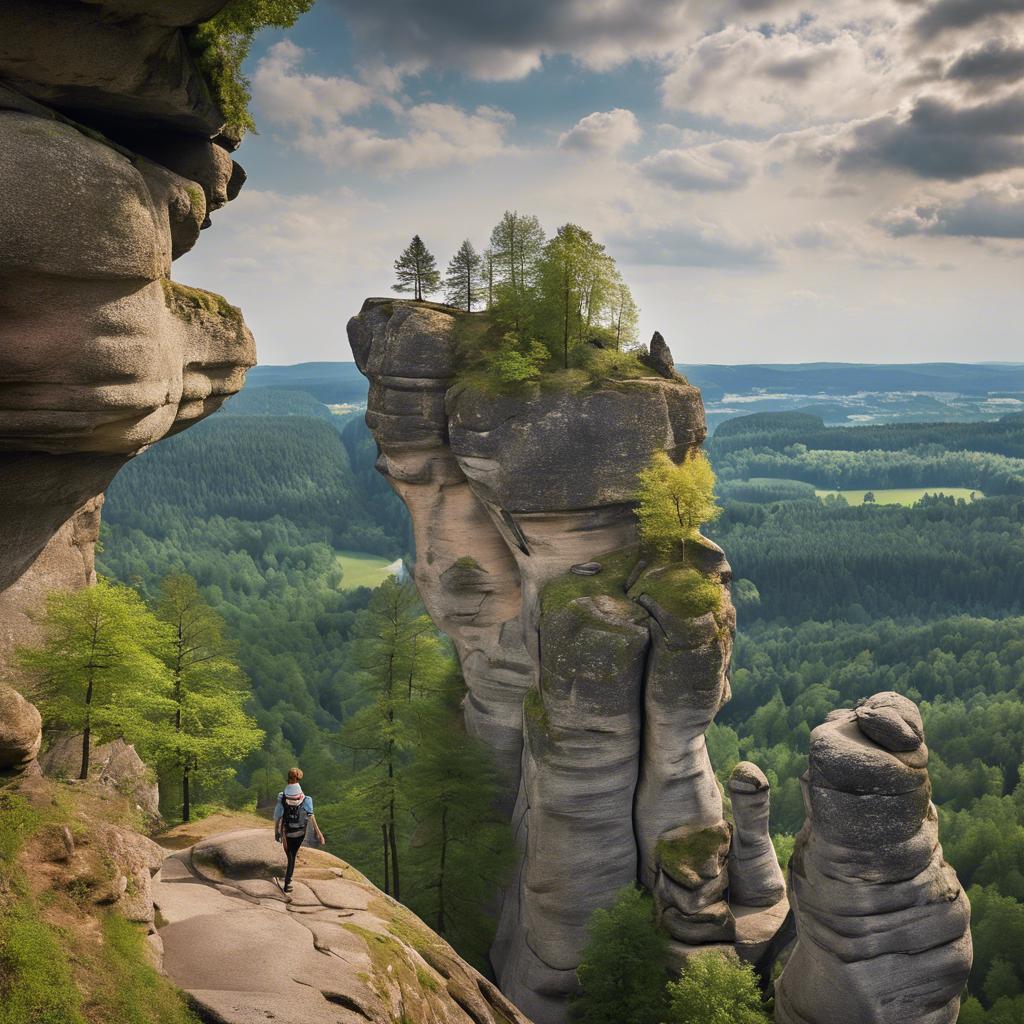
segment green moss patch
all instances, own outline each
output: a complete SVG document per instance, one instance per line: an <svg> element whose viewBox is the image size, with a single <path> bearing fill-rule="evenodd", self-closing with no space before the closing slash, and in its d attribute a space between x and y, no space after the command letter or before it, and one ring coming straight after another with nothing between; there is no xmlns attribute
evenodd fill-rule
<svg viewBox="0 0 1024 1024"><path fill-rule="evenodd" d="M658 840L655 851L657 861L668 874L682 884L693 887L703 879L700 868L713 858L717 860L727 852L730 839L729 826L719 825L690 831L678 830Z"/></svg>
<svg viewBox="0 0 1024 1024"><path fill-rule="evenodd" d="M538 726L546 733L550 727L550 721L540 693L539 689L531 689L526 693L523 706L525 715L530 722Z"/></svg>
<svg viewBox="0 0 1024 1024"><path fill-rule="evenodd" d="M547 583L543 589L540 598L542 616L568 607L576 599L582 597L611 596L621 598L626 596L625 585L639 557L639 549L635 544L628 547L599 556L595 560L603 566L601 572L590 577L567 573Z"/></svg>
<svg viewBox="0 0 1024 1024"><path fill-rule="evenodd" d="M711 613L718 617L723 608L723 590L718 574L705 574L681 564L674 564L666 567L656 567L645 572L629 591L630 597L648 596L667 612L681 619L693 619Z"/></svg>
<svg viewBox="0 0 1024 1024"><path fill-rule="evenodd" d="M193 288L162 277L161 282L167 307L176 315L185 319L192 319L201 314L216 316L229 320L239 326L243 323L241 310L227 302L225 298L215 293Z"/></svg>

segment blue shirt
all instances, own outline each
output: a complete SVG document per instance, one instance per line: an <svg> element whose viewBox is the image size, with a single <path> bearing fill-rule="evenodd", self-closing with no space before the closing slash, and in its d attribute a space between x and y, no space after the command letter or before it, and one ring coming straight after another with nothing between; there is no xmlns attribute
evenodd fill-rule
<svg viewBox="0 0 1024 1024"><path fill-rule="evenodd" d="M282 790L278 795L274 813L274 820L275 822L282 818L284 813L283 803L282 799L284 795ZM302 805L307 814L312 815L313 811L313 802L311 797L306 795Z"/></svg>

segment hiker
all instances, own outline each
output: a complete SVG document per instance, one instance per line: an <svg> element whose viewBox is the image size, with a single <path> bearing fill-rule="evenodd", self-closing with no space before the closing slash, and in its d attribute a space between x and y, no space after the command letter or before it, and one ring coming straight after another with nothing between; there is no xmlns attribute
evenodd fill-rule
<svg viewBox="0 0 1024 1024"><path fill-rule="evenodd" d="M312 824L319 846L326 842L314 816L312 798L304 794L300 785L303 774L300 768L294 767L288 770L288 783L278 797L274 812L275 838L283 844L287 859L287 867L282 888L285 893L292 892L292 880L298 851L305 839L308 826Z"/></svg>

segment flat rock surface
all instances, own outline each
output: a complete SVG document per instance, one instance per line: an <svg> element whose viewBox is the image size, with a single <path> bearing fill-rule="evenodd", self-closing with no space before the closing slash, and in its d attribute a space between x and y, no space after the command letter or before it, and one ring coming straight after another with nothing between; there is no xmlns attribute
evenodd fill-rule
<svg viewBox="0 0 1024 1024"><path fill-rule="evenodd" d="M184 850L169 853L154 889L154 900L160 913L164 973L193 999L201 1014L225 1024L366 1024L530 1024L500 993L407 909L391 900L347 864L321 851L300 851L293 901L286 898L271 879L284 871L284 857L269 828L249 828L211 836Z"/></svg>

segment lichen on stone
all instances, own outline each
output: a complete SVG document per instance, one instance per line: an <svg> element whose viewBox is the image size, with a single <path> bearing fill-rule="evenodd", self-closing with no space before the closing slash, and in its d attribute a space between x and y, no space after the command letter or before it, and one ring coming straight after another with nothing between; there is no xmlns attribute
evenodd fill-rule
<svg viewBox="0 0 1024 1024"><path fill-rule="evenodd" d="M221 317L241 326L242 316L239 308L230 304L224 297L212 292L194 288L172 281L168 278L161 278L166 305L171 312L183 319L193 319L204 314Z"/></svg>

